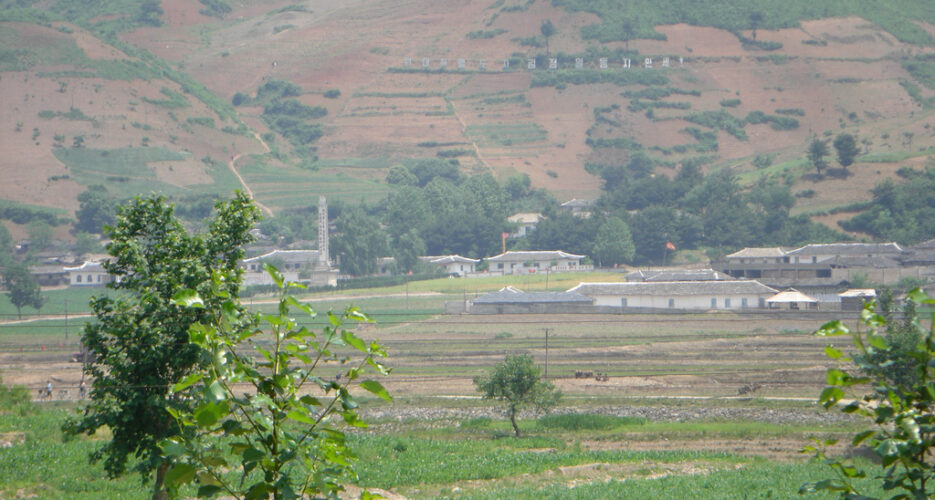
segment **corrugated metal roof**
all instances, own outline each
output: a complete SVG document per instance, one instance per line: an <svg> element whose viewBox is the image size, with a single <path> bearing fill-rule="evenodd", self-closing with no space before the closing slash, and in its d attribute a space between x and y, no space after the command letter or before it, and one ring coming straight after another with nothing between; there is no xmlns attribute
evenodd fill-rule
<svg viewBox="0 0 935 500"><path fill-rule="evenodd" d="M790 288L771 297L766 300L767 303L817 303L818 300L794 289Z"/></svg>
<svg viewBox="0 0 935 500"><path fill-rule="evenodd" d="M735 280L733 281L692 281L670 282L638 282L616 283L581 283L568 291L580 293L587 296L602 295L645 295L668 296L697 295L726 294L774 294L779 291L754 280Z"/></svg>

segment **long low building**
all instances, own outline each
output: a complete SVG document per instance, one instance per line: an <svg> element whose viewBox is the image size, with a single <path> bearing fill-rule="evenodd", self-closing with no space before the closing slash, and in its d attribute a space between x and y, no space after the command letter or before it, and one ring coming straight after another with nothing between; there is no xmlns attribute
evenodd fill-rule
<svg viewBox="0 0 935 500"><path fill-rule="evenodd" d="M595 306L607 306L624 308L710 310L715 309L736 310L768 307L765 301L779 291L753 280L737 280L735 281L696 281L660 282L582 283L567 291L592 298Z"/></svg>

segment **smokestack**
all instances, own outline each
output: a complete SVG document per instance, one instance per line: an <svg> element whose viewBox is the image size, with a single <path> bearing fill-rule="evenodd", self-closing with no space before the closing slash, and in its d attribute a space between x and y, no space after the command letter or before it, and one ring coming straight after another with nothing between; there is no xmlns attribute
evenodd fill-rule
<svg viewBox="0 0 935 500"><path fill-rule="evenodd" d="M328 213L326 199L324 195L320 195L318 205L318 248L319 252L318 259L318 265L325 268L330 267L329 262L329 243L328 220Z"/></svg>

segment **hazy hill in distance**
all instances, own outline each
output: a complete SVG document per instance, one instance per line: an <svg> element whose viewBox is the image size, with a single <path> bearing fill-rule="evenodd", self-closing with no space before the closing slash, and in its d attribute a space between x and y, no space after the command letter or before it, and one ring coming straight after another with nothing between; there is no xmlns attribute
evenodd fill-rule
<svg viewBox="0 0 935 500"><path fill-rule="evenodd" d="M225 194L245 183L260 202L275 211L315 203L319 194L354 203L377 200L392 188L383 181L390 166L428 157L458 158L464 173L490 172L501 178L523 172L560 198L597 197L602 178L593 174L606 165L626 163L636 150L654 160L656 175L673 175L684 160L698 161L706 172L730 165L749 186L765 175L785 179L799 195L794 210L835 227L835 221L852 216L873 186L903 166L924 167L935 144L931 125L935 106L935 6L923 0L901 0L871 7L836 0L772 2L725 0L706 3L703 10L688 1L491 0L470 2L417 0L282 1L212 0L0 0L0 198L8 206L54 209L71 218L81 191L98 183L120 197L157 191L183 199ZM862 155L846 175L816 177L804 154L812 138L832 139L841 132L858 136ZM542 25L548 19L555 31L546 39Z"/></svg>

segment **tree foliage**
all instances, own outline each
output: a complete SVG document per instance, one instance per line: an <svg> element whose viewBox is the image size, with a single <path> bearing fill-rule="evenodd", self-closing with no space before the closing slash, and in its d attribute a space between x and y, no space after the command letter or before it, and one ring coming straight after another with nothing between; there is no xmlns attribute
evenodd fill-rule
<svg viewBox="0 0 935 500"><path fill-rule="evenodd" d="M825 158L829 153L827 141L815 137L809 144L807 151L807 156L810 162L816 169L819 176L823 175L822 171L827 165Z"/></svg>
<svg viewBox="0 0 935 500"><path fill-rule="evenodd" d="M101 185L91 185L85 191L78 195L79 208L76 212L75 230L95 234L102 234L105 226L113 224L115 219L117 204L108 194L107 189Z"/></svg>
<svg viewBox="0 0 935 500"><path fill-rule="evenodd" d="M41 293L41 289L35 277L30 273L29 269L26 265L16 262L9 262L4 269L3 275L4 284L8 292L10 302L17 308L18 318L21 318L22 308L27 306L39 310L45 302L45 298Z"/></svg>
<svg viewBox="0 0 935 500"><path fill-rule="evenodd" d="M190 403L169 391L171 386L197 370L205 362L199 347L189 343L188 327L218 315L228 298L236 295L240 286L238 260L243 257L242 246L252 240L249 231L258 217L258 212L246 195L238 194L233 200L216 205L217 213L205 234L189 234L175 216L172 208L163 197L138 198L119 209L115 226L108 232L112 242L106 247L112 258L104 263L105 269L117 279L108 286L124 293L113 296L94 296L90 304L97 320L86 325L81 339L91 356L83 371L91 378L90 401L79 417L69 420L63 428L69 434L92 433L106 426L112 436L91 454L92 461L102 460L110 478L125 474L130 456L137 456L134 469L146 475L156 469L155 496L162 494L162 484L169 465L157 445L161 440L179 433L178 425L166 410L186 411ZM194 289L202 296L204 307L197 309L180 307L171 300L180 289ZM216 285L211 279L219 273L229 279Z"/></svg>
<svg viewBox="0 0 935 500"><path fill-rule="evenodd" d="M293 310L310 319L317 316L311 307L296 300L289 292L303 285L283 281L283 277L273 266L265 266L280 291L276 315L244 315L236 296L229 296L223 306L189 329L190 338L209 362L173 387L173 393L195 401L189 410L169 407L180 433L161 442L163 451L175 461L166 478L171 487L194 482L199 486L198 496L228 495L238 499L336 497L346 484L357 482L350 464L356 459L349 449L338 418L350 427L367 427L357 414L357 405L349 390L355 385L388 401L392 398L377 380L359 380L368 370L385 375L390 371L380 361L386 354L377 342L366 343L344 325L349 321L370 321L359 309L349 307L341 316L328 312L325 330L315 333L293 318ZM177 305L200 311L205 303L196 290L184 290L175 295ZM215 295L222 293L225 280L223 274L215 274ZM325 369L338 368L338 377L325 376ZM359 353L358 360L348 353L349 348ZM245 393L243 385L252 388Z"/></svg>
<svg viewBox="0 0 935 500"><path fill-rule="evenodd" d="M850 446L867 446L879 458L883 469L878 471L883 490L897 498L930 498L935 471L930 458L935 444L935 330L932 326L922 335L912 313L907 316L909 324L895 325L883 315L875 312L875 302L871 301L863 309L860 320L867 333L851 330L840 321L829 322L815 333L820 336L850 336L857 353L849 358L837 347L829 344L824 350L837 364L826 373L828 385L821 393L820 402L825 407L864 417L873 423L870 428L855 435ZM833 470L832 478L802 485L801 492L825 491L838 493L844 498L869 498L857 490L853 479L867 477L867 472L847 461L827 456L824 448L836 441L815 439L816 445L804 449ZM916 289L909 293L910 307L922 306L930 309L935 303L935 299ZM862 388L868 386L871 392L865 394Z"/></svg>
<svg viewBox="0 0 935 500"><path fill-rule="evenodd" d="M853 135L844 133L845 134L840 134L834 139L833 144L837 154L838 162L845 169L853 163L860 151L856 138Z"/></svg>
<svg viewBox="0 0 935 500"><path fill-rule="evenodd" d="M535 366L533 358L528 355L507 355L503 363L497 364L490 373L484 376L475 377L474 381L477 391L482 393L484 399L494 399L500 401L506 406L506 410L517 438L521 435L516 420L517 413L524 408L531 406L538 411L547 410L557 404L561 396L561 392L556 389L552 383L542 380L539 368Z"/></svg>
<svg viewBox="0 0 935 500"><path fill-rule="evenodd" d="M374 218L366 214L362 208L356 208L346 212L337 222L337 232L332 243L331 250L340 258L340 268L344 273L356 276L361 276L375 273L377 269L377 258L387 256L388 247L386 235L379 226L379 222Z"/></svg>
<svg viewBox="0 0 935 500"><path fill-rule="evenodd" d="M635 254L635 247L628 227L624 221L617 217L611 217L599 227L595 241L593 253L600 267L631 262Z"/></svg>

